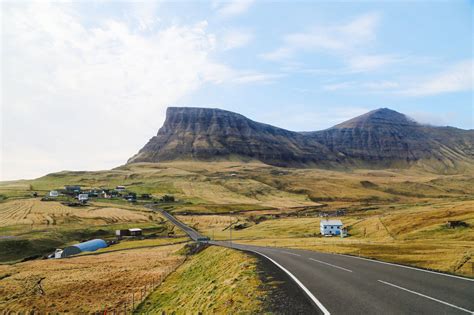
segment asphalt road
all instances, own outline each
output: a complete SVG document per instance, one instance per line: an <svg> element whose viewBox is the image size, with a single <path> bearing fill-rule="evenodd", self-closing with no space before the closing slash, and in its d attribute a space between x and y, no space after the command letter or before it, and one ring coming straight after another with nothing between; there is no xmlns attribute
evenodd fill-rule
<svg viewBox="0 0 474 315"><path fill-rule="evenodd" d="M453 276L410 267L376 261L357 257L302 250L268 247L251 246L225 242L209 242L215 245L230 247L241 250L254 252L272 261L293 278L313 302L316 311L327 314L474 314L474 279ZM197 240L201 235L166 212L161 210L162 214L185 231L192 239Z"/></svg>

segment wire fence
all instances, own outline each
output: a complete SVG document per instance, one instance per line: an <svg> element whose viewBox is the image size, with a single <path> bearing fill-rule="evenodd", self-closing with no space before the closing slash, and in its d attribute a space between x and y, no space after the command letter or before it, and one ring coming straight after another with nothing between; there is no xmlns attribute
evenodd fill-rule
<svg viewBox="0 0 474 315"><path fill-rule="evenodd" d="M154 277L150 277L142 286L137 288L133 288L130 293L126 294L123 300L118 303L115 303L115 305L104 305L103 309L99 311L90 313L96 315L112 314L115 315L138 314L137 307L158 287L165 281L166 277L174 271L174 267L168 266L164 268L164 272L161 272L159 276Z"/></svg>
<svg viewBox="0 0 474 315"><path fill-rule="evenodd" d="M159 275L150 277L139 287L135 287L125 294L123 298L118 302L110 302L104 301L103 306L99 308L96 308L96 311L84 312L84 314L105 315L105 314L116 315L139 314L136 310L139 305L158 287L165 281L166 277L176 269L171 266L166 266L161 271ZM0 308L0 315L26 315L45 314L45 312L34 309L20 311L2 310ZM54 314L59 313L53 310L47 310L46 314L52 313Z"/></svg>

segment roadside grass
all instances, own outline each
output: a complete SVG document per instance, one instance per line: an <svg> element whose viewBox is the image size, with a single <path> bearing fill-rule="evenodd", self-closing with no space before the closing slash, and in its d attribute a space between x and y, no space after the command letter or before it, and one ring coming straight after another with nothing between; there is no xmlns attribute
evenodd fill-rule
<svg viewBox="0 0 474 315"><path fill-rule="evenodd" d="M253 314L261 312L262 306L262 297L266 293L259 289L261 284L257 272L256 266L257 262L256 258L235 250L212 246L191 257L172 274L153 292L139 306L134 313L138 314L147 313L155 314L159 313L196 314L203 313L224 314Z"/></svg>
<svg viewBox="0 0 474 315"><path fill-rule="evenodd" d="M235 241L244 244L263 246L281 247L312 250L330 253L346 254L412 266L471 277L474 278L474 250L471 242L445 241L440 241L429 243L422 241L404 241L380 242L365 240L359 240L339 239L335 237L333 238L281 238L246 240Z"/></svg>
<svg viewBox="0 0 474 315"><path fill-rule="evenodd" d="M78 256L66 259L38 260L10 265L0 265L0 309L7 314L14 313L28 314L33 313L61 313L84 314L112 312L116 313L123 312L126 308L127 313L132 311L132 294L135 294L134 302L138 304L141 291L147 288L153 283L157 284L160 278L165 278L184 261L185 257L180 253L185 244L173 245L142 249L136 249L105 253L100 255Z"/></svg>
<svg viewBox="0 0 474 315"><path fill-rule="evenodd" d="M470 276L474 276L472 267L474 250L474 201L449 201L436 199L426 202L409 204L383 205L377 210L362 210L348 213L344 216L338 217L348 229L350 236L343 239L337 237L327 238L319 235L320 217L275 217L269 216L258 224L250 220L248 215L242 213L237 216L219 215L203 215L177 216L180 220L196 228L204 234L217 240L228 240L230 236L229 224L249 226L239 230L232 229L232 239L237 242L268 246L303 248L327 252L342 253L361 256ZM469 227L448 228L445 223L449 220L459 220L467 223Z"/></svg>
<svg viewBox="0 0 474 315"><path fill-rule="evenodd" d="M163 246L167 246L172 244L183 243L191 240L187 237L179 237L177 238L158 238L154 239L134 240L133 239L120 241L120 243L112 245L108 247L97 250L93 252L85 252L78 254L78 256L93 255L124 250L128 250L138 248L154 247Z"/></svg>

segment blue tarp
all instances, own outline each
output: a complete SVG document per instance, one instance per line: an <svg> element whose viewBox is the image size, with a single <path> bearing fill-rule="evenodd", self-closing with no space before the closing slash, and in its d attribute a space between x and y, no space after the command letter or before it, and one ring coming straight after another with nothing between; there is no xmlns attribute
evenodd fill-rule
<svg viewBox="0 0 474 315"><path fill-rule="evenodd" d="M94 239L89 241L81 243L79 243L72 246L79 248L82 251L94 251L98 249L107 247L107 243L104 240L100 239Z"/></svg>

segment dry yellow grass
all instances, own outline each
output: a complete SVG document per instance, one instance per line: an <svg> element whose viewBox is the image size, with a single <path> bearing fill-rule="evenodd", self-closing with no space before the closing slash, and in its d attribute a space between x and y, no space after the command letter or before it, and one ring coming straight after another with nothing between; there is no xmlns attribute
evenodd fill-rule
<svg viewBox="0 0 474 315"><path fill-rule="evenodd" d="M137 311L141 314L160 314L164 313L177 314L254 314L262 312L263 300L267 292L263 291L257 271L257 259L242 252L225 248L212 246L192 257L181 266L154 292L140 306Z"/></svg>
<svg viewBox="0 0 474 315"><path fill-rule="evenodd" d="M150 222L149 214L144 210L138 211L114 207L109 204L102 205L101 207L95 206L72 208L53 201L47 202L40 201L39 199L19 199L0 203L0 226L21 225L39 226L44 225L53 225L76 224L87 222L88 225L124 222Z"/></svg>
<svg viewBox="0 0 474 315"><path fill-rule="evenodd" d="M177 253L184 245L180 244L154 248L131 250L109 253L93 256L80 256L68 259L32 261L13 265L0 265L0 309L4 311L39 312L63 313L68 312L76 314L94 312L114 309L123 311L126 302L129 310L131 306L132 291L136 293L135 298L136 303L140 296L139 291L147 286L149 290L152 280L156 283L163 276L167 275L184 261L184 257Z"/></svg>
<svg viewBox="0 0 474 315"><path fill-rule="evenodd" d="M342 239L338 237L324 238L319 236L319 225L321 218L315 217L290 217L266 220L257 224L248 221L248 213L232 217L225 215L180 216L180 220L194 226L205 234L219 240L229 239L230 234L228 229L224 230L232 222L248 223L250 227L240 230L232 230L232 237L235 241L268 246L274 246L304 248L329 252L352 254L443 271L473 276L472 264L474 252L474 201L446 201L441 199L419 204L403 204L385 205L375 210L357 211L338 218L349 228L350 237ZM446 227L447 220L462 220L471 226L452 229Z"/></svg>

